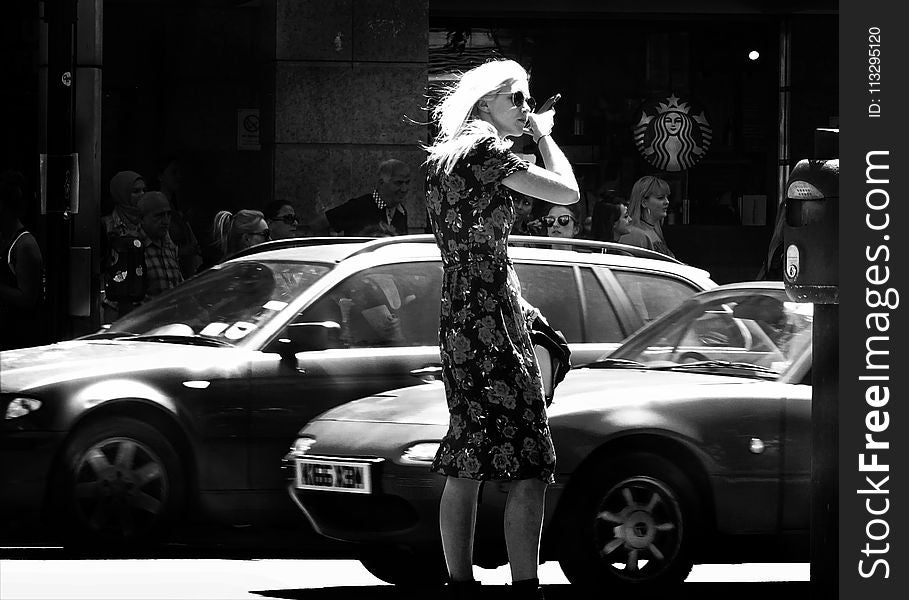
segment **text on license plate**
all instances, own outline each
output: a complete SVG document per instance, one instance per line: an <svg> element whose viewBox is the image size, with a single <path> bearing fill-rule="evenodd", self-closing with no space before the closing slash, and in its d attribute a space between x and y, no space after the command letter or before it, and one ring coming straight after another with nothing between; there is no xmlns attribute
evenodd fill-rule
<svg viewBox="0 0 909 600"><path fill-rule="evenodd" d="M296 466L296 488L301 489L318 489L357 493L371 493L371 476L369 464L337 461L297 459Z"/></svg>

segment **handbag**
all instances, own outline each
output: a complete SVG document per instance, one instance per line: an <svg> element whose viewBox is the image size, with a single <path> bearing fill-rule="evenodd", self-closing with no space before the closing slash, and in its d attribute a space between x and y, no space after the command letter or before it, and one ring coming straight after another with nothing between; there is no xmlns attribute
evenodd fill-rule
<svg viewBox="0 0 909 600"><path fill-rule="evenodd" d="M553 365L552 393L545 399L547 407L551 404L556 387L565 377L571 367L570 357L571 352L566 339L561 332L552 328L546 319L539 315L532 321L530 333L532 342L543 347L549 352Z"/></svg>

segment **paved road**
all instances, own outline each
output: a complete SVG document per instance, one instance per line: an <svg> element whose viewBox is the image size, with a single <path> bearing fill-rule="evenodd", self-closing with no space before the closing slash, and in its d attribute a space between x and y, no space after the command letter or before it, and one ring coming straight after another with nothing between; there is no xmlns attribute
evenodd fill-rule
<svg viewBox="0 0 909 600"><path fill-rule="evenodd" d="M400 590L385 584L368 573L356 560L295 560L277 559L255 560L193 559L85 560L0 559L0 597L4 600L232 600L274 598L290 600L370 600L432 598L440 596L437 590ZM697 566L672 600L688 598L735 600L809 597L808 565L799 563ZM541 579L548 600L572 600L585 597L568 584L557 563L549 562L541 567ZM507 566L492 570L476 568L476 576L486 586L480 598L502 598L509 580ZM647 598L651 596L635 594L635 598Z"/></svg>

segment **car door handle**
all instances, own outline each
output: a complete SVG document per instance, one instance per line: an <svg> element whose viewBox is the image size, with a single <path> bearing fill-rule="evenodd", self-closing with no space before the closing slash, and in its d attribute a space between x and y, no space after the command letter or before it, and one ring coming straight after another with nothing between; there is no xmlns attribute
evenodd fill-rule
<svg viewBox="0 0 909 600"><path fill-rule="evenodd" d="M441 380L442 369L441 365L427 365L427 366L409 371L411 375L427 383Z"/></svg>

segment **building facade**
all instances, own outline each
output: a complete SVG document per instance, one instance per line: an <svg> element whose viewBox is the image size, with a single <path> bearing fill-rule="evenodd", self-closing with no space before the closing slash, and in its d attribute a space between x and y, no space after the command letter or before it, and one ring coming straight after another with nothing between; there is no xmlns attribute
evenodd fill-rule
<svg viewBox="0 0 909 600"><path fill-rule="evenodd" d="M184 177L179 199L204 244L214 211L260 208L275 198L292 204L310 233L321 233L323 211L373 188L379 161L392 156L408 162L416 176L408 206L413 232L424 231L421 145L429 136L427 105L452 72L492 57L514 58L530 69L532 93L541 99L560 92L555 133L580 178L584 214L605 191L626 196L637 177L654 173L671 183L671 210L664 229L670 246L681 260L709 269L718 282L755 278L771 238L784 176L797 160L813 156L816 129L838 126L837 3L703 0L695 3L570 0L558 5L533 0L488 2L441 0L49 0L38 4L15 0L17 24L7 50L15 53L22 86L0 92L4 102L34 118L20 122L3 150L3 163L24 170L39 192L38 154L47 153L57 120L48 101L57 70L46 18L47 7L70 4L76 8L71 152L79 154L79 212L71 217L72 238L65 249L44 239L47 254L88 248L88 263L68 284L82 300L64 305L69 323L57 337L86 333L99 326L99 217L112 209L107 184L118 170L138 170L154 189L161 159L177 156ZM40 232L47 217L36 207L29 216ZM661 126L674 120L682 133L668 136Z"/></svg>

